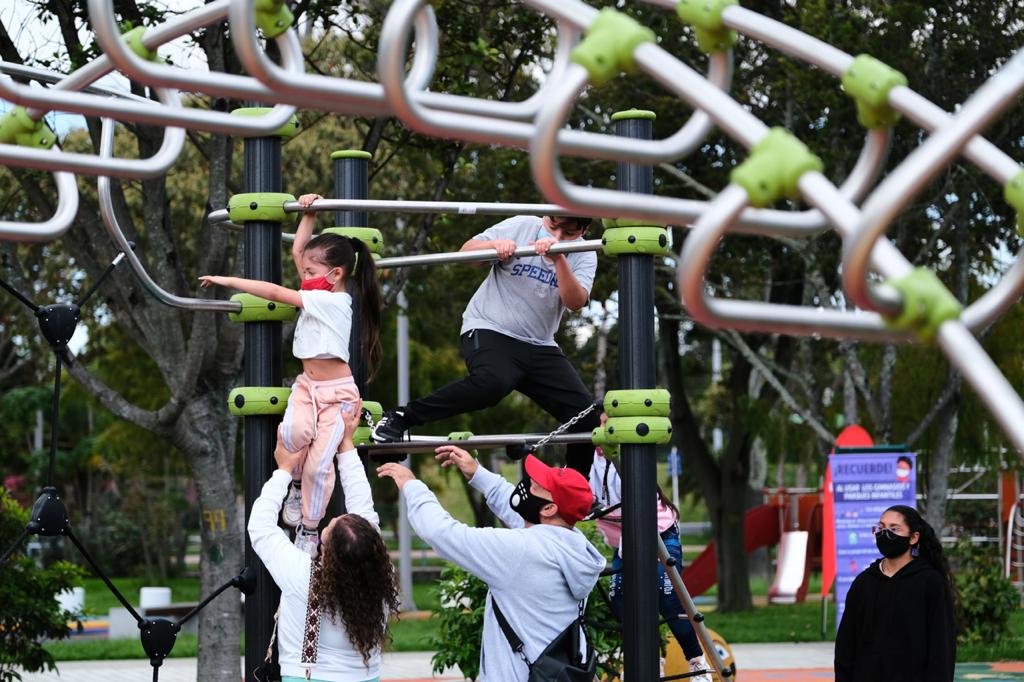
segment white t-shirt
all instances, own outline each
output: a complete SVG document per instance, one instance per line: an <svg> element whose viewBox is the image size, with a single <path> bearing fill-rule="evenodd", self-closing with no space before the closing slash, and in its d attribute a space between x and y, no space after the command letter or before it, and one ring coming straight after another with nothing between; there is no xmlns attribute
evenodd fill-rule
<svg viewBox="0 0 1024 682"><path fill-rule="evenodd" d="M531 257L515 258L493 264L487 277L474 294L464 313L461 334L473 329L484 329L494 331L534 345L558 347L554 337L566 308L561 299L554 264L545 257L536 255ZM546 230L541 235L542 219L534 216L513 216L476 235L473 239L486 241L509 238L519 247L526 246L544 236L550 237ZM579 284L590 292L596 272L597 257L594 252L565 253L568 264Z"/></svg>
<svg viewBox="0 0 1024 682"><path fill-rule="evenodd" d="M303 305L296 325L292 350L295 357L301 359L339 358L345 362L349 362L349 343L352 314L352 299L348 293L319 290L300 291Z"/></svg>

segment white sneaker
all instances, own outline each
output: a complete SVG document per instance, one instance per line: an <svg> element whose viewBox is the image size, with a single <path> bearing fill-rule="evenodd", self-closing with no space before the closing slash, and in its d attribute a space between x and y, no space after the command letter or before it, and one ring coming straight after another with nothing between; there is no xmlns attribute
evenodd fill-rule
<svg viewBox="0 0 1024 682"><path fill-rule="evenodd" d="M281 513L281 519L284 524L291 527L297 527L300 523L302 519L302 507L301 486L299 482L293 480L289 486L287 495L284 501Z"/></svg>
<svg viewBox="0 0 1024 682"><path fill-rule="evenodd" d="M710 667L708 665L703 655L688 660L689 670L692 673L701 672L702 674L695 675L686 679L691 682L712 682Z"/></svg>
<svg viewBox="0 0 1024 682"><path fill-rule="evenodd" d="M294 544L297 548L314 558L317 556L320 542L318 533L316 529L310 529L301 525L296 528Z"/></svg>

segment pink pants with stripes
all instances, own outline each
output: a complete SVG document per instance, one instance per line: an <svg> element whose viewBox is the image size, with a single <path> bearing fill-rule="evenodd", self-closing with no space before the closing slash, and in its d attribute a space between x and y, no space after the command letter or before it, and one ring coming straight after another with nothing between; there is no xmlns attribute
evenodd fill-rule
<svg viewBox="0 0 1024 682"><path fill-rule="evenodd" d="M324 381L314 381L304 373L296 377L279 433L285 448L292 452L302 452L297 471L293 471L293 478L302 482L302 524L314 529L323 517L334 488L335 474L334 460L345 430L342 413L353 410L360 397L354 380L350 377Z"/></svg>

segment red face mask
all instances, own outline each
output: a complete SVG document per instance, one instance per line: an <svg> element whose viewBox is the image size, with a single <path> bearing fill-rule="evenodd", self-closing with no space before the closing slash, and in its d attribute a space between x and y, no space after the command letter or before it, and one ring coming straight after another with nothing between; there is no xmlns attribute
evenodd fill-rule
<svg viewBox="0 0 1024 682"><path fill-rule="evenodd" d="M300 289L306 291L318 290L333 291L334 285L333 283L329 282L326 276L322 276L304 280L301 282Z"/></svg>

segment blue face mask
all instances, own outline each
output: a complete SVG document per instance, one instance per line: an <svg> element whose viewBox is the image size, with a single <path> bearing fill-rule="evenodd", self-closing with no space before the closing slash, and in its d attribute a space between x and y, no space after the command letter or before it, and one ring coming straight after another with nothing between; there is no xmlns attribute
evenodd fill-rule
<svg viewBox="0 0 1024 682"><path fill-rule="evenodd" d="M538 232L536 239L539 240L553 238L555 238L542 224Z"/></svg>

